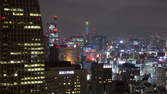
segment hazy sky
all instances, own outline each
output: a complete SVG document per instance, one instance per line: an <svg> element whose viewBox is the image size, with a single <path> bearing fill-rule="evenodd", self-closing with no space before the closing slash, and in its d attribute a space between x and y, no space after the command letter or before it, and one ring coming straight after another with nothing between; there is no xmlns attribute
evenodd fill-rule
<svg viewBox="0 0 167 94"><path fill-rule="evenodd" d="M91 26L92 28L96 28L98 33L101 34L106 35L109 37L128 37L129 35L134 36L139 35L143 35L141 36L155 32L159 32L166 33L167 36L167 0L38 0L40 1L41 9L43 16L44 24L47 21L51 20L51 17L55 15L60 16L59 23L59 29L61 30L61 34L66 37L73 35L82 34L84 33L84 21L88 20L91 22Z"/></svg>

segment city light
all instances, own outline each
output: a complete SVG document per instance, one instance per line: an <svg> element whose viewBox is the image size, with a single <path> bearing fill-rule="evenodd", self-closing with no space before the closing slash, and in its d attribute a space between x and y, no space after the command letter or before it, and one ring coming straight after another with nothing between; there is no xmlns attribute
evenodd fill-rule
<svg viewBox="0 0 167 94"><path fill-rule="evenodd" d="M167 94L167 33L165 33L167 26L166 22L167 20L167 0L156 0L158 1L150 0L125 0L120 2L115 0L108 0L104 1L96 0L41 0L0 0L1 4L0 13L0 90L1 94ZM55 16L55 14L60 16Z"/></svg>
<svg viewBox="0 0 167 94"><path fill-rule="evenodd" d="M122 40L120 40L119 43L123 44L125 42Z"/></svg>
<svg viewBox="0 0 167 94"><path fill-rule="evenodd" d="M59 75L65 75L74 74L74 71L59 71Z"/></svg>
<svg viewBox="0 0 167 94"><path fill-rule="evenodd" d="M110 68L112 68L112 65L105 65L107 64L103 65L104 70L105 69Z"/></svg>

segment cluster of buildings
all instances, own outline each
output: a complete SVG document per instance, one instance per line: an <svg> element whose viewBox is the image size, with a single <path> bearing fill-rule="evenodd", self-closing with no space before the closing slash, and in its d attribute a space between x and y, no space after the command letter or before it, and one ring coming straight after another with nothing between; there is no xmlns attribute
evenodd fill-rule
<svg viewBox="0 0 167 94"><path fill-rule="evenodd" d="M130 93L137 93L158 92L163 90L167 90L167 66L166 64L167 60L166 49L164 45L166 42L158 37L155 37L156 40L146 41L145 40L115 41L109 43L106 37L98 34L93 29L92 31L88 21L85 22L85 35L81 36L73 36L67 39L62 39L57 24L58 17L56 16L53 17L53 21L47 23L47 32L43 32L42 23L38 0L15 0L11 1L7 0L0 0L0 4L3 4L0 7L0 51L0 93L5 94L112 94L123 93L127 94Z"/></svg>
<svg viewBox="0 0 167 94"><path fill-rule="evenodd" d="M111 57L115 57L109 60L113 65L114 66L112 70L113 70L113 80L118 80L127 81L130 86L129 87L131 93L133 92L144 93L155 93L160 92L160 94L161 94L166 90L167 90L166 86L167 86L166 82L167 80L166 76L167 70L166 61L167 63L166 56L166 51L165 40L160 39L159 41L157 38L156 42L157 41L160 43L155 43L150 39L151 40L145 40L133 39L125 41L126 40L117 41L119 40L114 41L112 45L114 50L109 50L106 52L110 52ZM114 63L113 60L116 62L118 63ZM140 89L140 90L137 89L141 88Z"/></svg>
<svg viewBox="0 0 167 94"><path fill-rule="evenodd" d="M44 34L43 33L42 23L38 0L26 0L22 1L18 0L0 0L1 5L0 8L0 35L1 33L0 42L0 93L5 94L87 94L88 90L92 90L88 86L88 82L87 78L90 78L90 75L88 76L89 73L84 69L80 67L79 63L81 62L82 51L86 48L85 45L85 40L81 37L72 37L64 46L63 40L59 40L59 31L57 27L57 21L58 17L56 16L54 17L54 21L48 24L48 32ZM106 77L103 81L103 75L99 75L99 79L102 79L102 82L96 82L95 84L100 83L98 84L107 83L111 83L111 79L110 76ZM46 44L44 37L46 37L49 39ZM98 49L102 49L100 46Z"/></svg>

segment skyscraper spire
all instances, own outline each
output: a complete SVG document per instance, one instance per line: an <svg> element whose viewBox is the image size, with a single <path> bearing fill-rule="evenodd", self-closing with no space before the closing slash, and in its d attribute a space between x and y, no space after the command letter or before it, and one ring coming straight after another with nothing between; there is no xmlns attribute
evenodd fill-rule
<svg viewBox="0 0 167 94"><path fill-rule="evenodd" d="M89 44L90 40L90 25L89 27L90 23L89 21L85 21L85 34L86 32L85 36L86 44Z"/></svg>
<svg viewBox="0 0 167 94"><path fill-rule="evenodd" d="M90 22L89 21L85 21L85 32L88 33L90 32L89 27Z"/></svg>

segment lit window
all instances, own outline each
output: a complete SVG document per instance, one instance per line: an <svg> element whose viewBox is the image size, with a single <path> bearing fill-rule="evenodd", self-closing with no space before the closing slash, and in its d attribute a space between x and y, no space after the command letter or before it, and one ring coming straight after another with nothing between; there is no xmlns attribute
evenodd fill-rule
<svg viewBox="0 0 167 94"><path fill-rule="evenodd" d="M8 76L6 75L8 74L3 74L4 77Z"/></svg>
<svg viewBox="0 0 167 94"><path fill-rule="evenodd" d="M15 77L19 75L17 74L16 72L14 75Z"/></svg>
<svg viewBox="0 0 167 94"><path fill-rule="evenodd" d="M41 46L41 43L24 43L24 46Z"/></svg>
<svg viewBox="0 0 167 94"><path fill-rule="evenodd" d="M46 69L42 68L29 68L28 71L44 71Z"/></svg>
<svg viewBox="0 0 167 94"><path fill-rule="evenodd" d="M41 16L41 14L35 13L31 13L28 15L33 16Z"/></svg>
<svg viewBox="0 0 167 94"><path fill-rule="evenodd" d="M25 61L21 60L23 61L15 61L12 60L8 63L14 64L18 63L17 64L19 63L23 63Z"/></svg>
<svg viewBox="0 0 167 94"><path fill-rule="evenodd" d="M4 8L4 11L10 11L10 9L8 8Z"/></svg>
<svg viewBox="0 0 167 94"><path fill-rule="evenodd" d="M9 28L9 26L2 26L2 28Z"/></svg>
<svg viewBox="0 0 167 94"><path fill-rule="evenodd" d="M0 64L7 64L9 62L4 61L0 61Z"/></svg>
<svg viewBox="0 0 167 94"><path fill-rule="evenodd" d="M41 29L41 26L24 26L24 29Z"/></svg>
<svg viewBox="0 0 167 94"><path fill-rule="evenodd" d="M10 52L11 55L22 55L24 53L20 52Z"/></svg>
<svg viewBox="0 0 167 94"><path fill-rule="evenodd" d="M13 15L16 16L23 16L25 14L21 13L17 13L13 12Z"/></svg>
<svg viewBox="0 0 167 94"><path fill-rule="evenodd" d="M24 10L25 9L17 8L4 8L4 11L16 11L23 12Z"/></svg>

